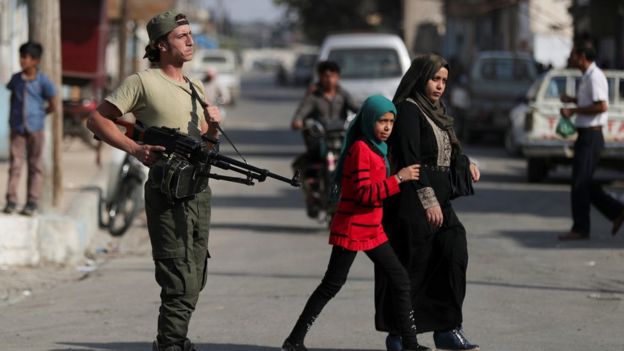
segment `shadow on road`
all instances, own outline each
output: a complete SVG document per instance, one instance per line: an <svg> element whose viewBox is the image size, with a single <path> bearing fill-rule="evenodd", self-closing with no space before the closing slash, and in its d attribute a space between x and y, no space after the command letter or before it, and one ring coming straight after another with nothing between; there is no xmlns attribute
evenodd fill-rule
<svg viewBox="0 0 624 351"><path fill-rule="evenodd" d="M254 272L243 272L221 271L209 271L209 276L237 277L248 277L268 279L305 280L321 281L324 275L320 274L316 275L316 274L307 275L295 274L268 273ZM349 276L348 281L351 282L374 282L374 277L354 276Z"/></svg>
<svg viewBox="0 0 624 351"><path fill-rule="evenodd" d="M514 188L506 188L498 187L492 188L476 187L474 196L460 198L453 201L453 205L460 214L461 219L461 213L502 214L519 215L533 215L539 217L551 218L560 217L569 217L569 191L566 189L549 187L537 188L518 187Z"/></svg>
<svg viewBox="0 0 624 351"><path fill-rule="evenodd" d="M299 146L303 147L303 141L298 132L295 132L289 129L271 128L273 129L227 129L226 132L232 141L237 145L244 145L248 144L259 145L294 146ZM224 138L222 141L224 147L228 143Z"/></svg>
<svg viewBox="0 0 624 351"><path fill-rule="evenodd" d="M327 228L320 226L303 226L281 225L263 224L241 223L220 223L211 223L211 230L217 230L221 229L225 230L248 231L275 234L292 234L313 235L327 232Z"/></svg>
<svg viewBox="0 0 624 351"><path fill-rule="evenodd" d="M298 156L303 152L297 149L271 150L251 150L239 148L239 150L249 163L257 167L262 168L262 164L256 164L253 159L254 157L261 158L284 158L289 159L288 164L294 160ZM232 150L225 150L221 154L238 160L238 155Z"/></svg>
<svg viewBox="0 0 624 351"><path fill-rule="evenodd" d="M468 285L475 285L507 288L514 289L544 290L549 291L577 292L588 293L594 293L598 292L612 294L624 294L624 290L596 288L570 287L560 286L538 285L517 284L513 283L498 282L476 281L468 281ZM611 297L614 299L620 299L617 297Z"/></svg>
<svg viewBox="0 0 624 351"><path fill-rule="evenodd" d="M103 343L75 343L77 342L70 343L60 342L59 345L67 346L67 348L52 349L48 351L102 351L106 350L125 351L140 351L151 350L151 343L137 342ZM202 349L218 351L274 351L281 349L278 347L271 347L254 345L224 344L207 343L205 344L194 344L198 349ZM373 351L375 350L349 349L329 349L325 348L321 349L312 348L309 350L328 351Z"/></svg>
<svg viewBox="0 0 624 351"><path fill-rule="evenodd" d="M294 188L292 189L280 189L279 193L278 193L273 196L247 196L243 195L219 196L213 196L212 201L212 206L217 207L225 207L256 208L260 209L265 208L271 209L278 208L301 208L303 212L304 203L299 189Z"/></svg>
<svg viewBox="0 0 624 351"><path fill-rule="evenodd" d="M570 241L558 241L557 236L563 233L560 231L541 231L517 230L515 231L504 231L500 232L501 236L509 238L528 248L539 249L575 250L582 249L605 249L609 250L620 249L624 249L624 240L617 236L613 237L609 234L594 235L590 240Z"/></svg>

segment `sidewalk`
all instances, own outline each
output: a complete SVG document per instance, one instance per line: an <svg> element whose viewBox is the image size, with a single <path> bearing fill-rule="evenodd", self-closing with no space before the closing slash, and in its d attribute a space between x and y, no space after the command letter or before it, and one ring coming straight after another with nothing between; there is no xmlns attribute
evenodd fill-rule
<svg viewBox="0 0 624 351"><path fill-rule="evenodd" d="M0 212L0 268L6 271L7 267L40 266L51 264L65 266L78 264L84 262L86 252L90 247L93 237L99 229L98 210L100 190L105 190L109 166L109 149L102 148L102 166L97 166L95 160L96 152L77 140L64 141L62 152L63 164L63 196L61 205L55 208L43 209L36 216L28 217L17 214L7 215ZM8 176L9 161L0 161L0 188L4 197ZM18 211L23 206L25 201L27 170L23 168L18 203ZM0 202L4 208L4 198Z"/></svg>

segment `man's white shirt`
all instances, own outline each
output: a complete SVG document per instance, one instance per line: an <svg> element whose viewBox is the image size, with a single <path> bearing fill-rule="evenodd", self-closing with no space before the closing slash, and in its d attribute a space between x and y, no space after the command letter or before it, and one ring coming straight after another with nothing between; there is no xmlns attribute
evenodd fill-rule
<svg viewBox="0 0 624 351"><path fill-rule="evenodd" d="M608 103L608 99L609 93L607 80L602 70L593 62L588 68L581 78L577 93L577 107L591 107L595 102L602 101ZM576 127L582 128L606 125L608 118L608 113L607 111L597 114L585 114L577 113L577 115L575 123Z"/></svg>

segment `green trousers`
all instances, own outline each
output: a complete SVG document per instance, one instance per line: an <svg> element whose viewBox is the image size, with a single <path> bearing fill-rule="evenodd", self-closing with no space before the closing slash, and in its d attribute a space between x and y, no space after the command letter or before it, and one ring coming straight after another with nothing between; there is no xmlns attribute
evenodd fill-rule
<svg viewBox="0 0 624 351"><path fill-rule="evenodd" d="M145 186L145 202L148 230L152 247L152 252L155 265L155 278L161 289L157 339L159 344L164 347L175 345L181 346L187 338L188 326L200 293L206 284L208 251L208 241L211 210L210 204L211 196L210 188L189 200L172 202L148 179Z"/></svg>

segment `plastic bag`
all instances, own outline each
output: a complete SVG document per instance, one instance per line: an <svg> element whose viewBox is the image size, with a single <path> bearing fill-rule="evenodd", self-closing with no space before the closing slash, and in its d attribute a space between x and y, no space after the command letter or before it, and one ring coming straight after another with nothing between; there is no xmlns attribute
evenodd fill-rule
<svg viewBox="0 0 624 351"><path fill-rule="evenodd" d="M561 136L561 137L566 138L576 133L576 128L572 122L569 118L560 117L556 127L556 133Z"/></svg>

